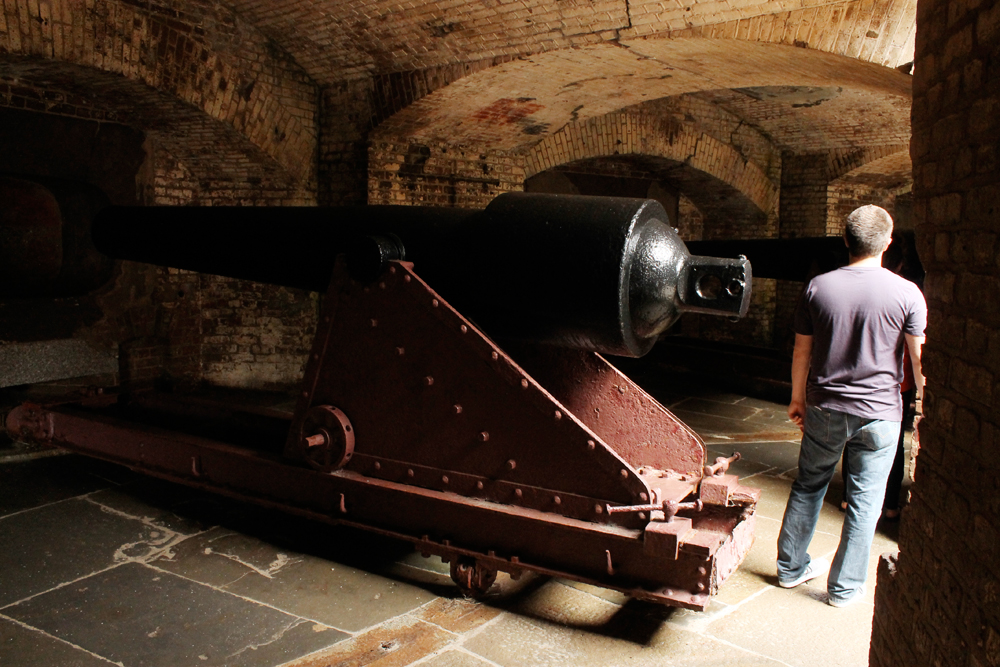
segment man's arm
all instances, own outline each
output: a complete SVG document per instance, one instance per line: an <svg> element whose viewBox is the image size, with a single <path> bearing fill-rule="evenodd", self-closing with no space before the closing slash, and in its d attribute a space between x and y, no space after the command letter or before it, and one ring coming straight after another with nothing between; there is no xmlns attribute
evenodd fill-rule
<svg viewBox="0 0 1000 667"><path fill-rule="evenodd" d="M926 337L920 336L913 336L905 333L904 335L912 366L917 399L923 399L924 377L922 373L921 354L922 346Z"/></svg>
<svg viewBox="0 0 1000 667"><path fill-rule="evenodd" d="M813 337L808 335L796 334L792 362L792 396L788 411L789 418L799 426L800 430L804 429L803 423L806 411L806 387L810 366Z"/></svg>

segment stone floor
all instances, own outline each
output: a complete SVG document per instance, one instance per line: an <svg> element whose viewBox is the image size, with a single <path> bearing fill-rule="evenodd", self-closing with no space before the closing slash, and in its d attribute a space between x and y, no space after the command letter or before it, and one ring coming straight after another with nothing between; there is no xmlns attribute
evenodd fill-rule
<svg viewBox="0 0 1000 667"><path fill-rule="evenodd" d="M827 666L867 665L876 561L880 553L895 550L895 524L880 525L872 553L868 599L845 609L825 605L825 577L790 591L775 586L775 543L786 498L796 470L798 432L786 419L783 405L710 390L678 390L664 377L646 387L706 439L712 456L743 453L735 468L746 484L761 488L756 543L742 567L723 587L707 612L696 613L632 601L617 593L572 582L527 575L514 582L502 574L492 592L481 603L463 599L450 581L447 566L435 558L424 559L408 546L355 531L325 526L135 475L128 470L75 455L7 448L0 462L0 665L14 667L219 665L321 667L340 665L448 667L522 666L695 665ZM837 544L843 515L837 509L839 477L828 496L810 552L815 556L831 556Z"/></svg>

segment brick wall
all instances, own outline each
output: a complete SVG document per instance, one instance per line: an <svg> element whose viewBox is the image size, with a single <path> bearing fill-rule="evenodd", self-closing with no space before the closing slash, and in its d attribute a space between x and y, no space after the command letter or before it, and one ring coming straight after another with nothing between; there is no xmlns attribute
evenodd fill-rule
<svg viewBox="0 0 1000 667"><path fill-rule="evenodd" d="M906 193L874 187L865 184L849 183L843 184L837 183L830 186L827 193L827 213L826 236L833 236L842 235L846 224L846 217L857 208L864 205L876 205L886 209L893 218L894 228L898 227L897 223L896 200L898 195Z"/></svg>
<svg viewBox="0 0 1000 667"><path fill-rule="evenodd" d="M298 383L310 346L318 309L317 296L307 292L125 261L113 281L97 297L105 317L79 335L119 345L122 383L138 387L162 381L184 386L204 381L219 385L276 388ZM141 201L149 205L175 206L194 205L309 205L311 196L296 188L288 189L283 179L250 183L196 178L183 163L169 154L153 135L146 139L147 159L137 183Z"/></svg>
<svg viewBox="0 0 1000 667"><path fill-rule="evenodd" d="M912 501L903 516L898 554L879 563L870 663L879 667L938 665L996 666L1000 660L1000 438L999 384L1000 370L1000 271L997 264L997 225L1000 207L1000 2L965 3L920 0L915 68L913 118L914 214L920 255L928 274L925 285L930 317L924 360L928 385Z"/></svg>
<svg viewBox="0 0 1000 667"><path fill-rule="evenodd" d="M128 341L129 359L144 367L131 369L126 376L136 382L164 378L176 383L206 382L226 386L276 388L295 384L300 380L315 328L318 311L318 296L304 291L173 269L157 269L153 302L157 309L149 315L157 320L154 336ZM155 136L146 142L153 176L148 201L151 205L254 206L287 205L309 205L315 202L311 194L295 187L289 188L285 179L246 182L194 178L183 162L176 159L157 143Z"/></svg>
<svg viewBox="0 0 1000 667"><path fill-rule="evenodd" d="M853 201L875 197L880 190L885 197L881 205L891 211L896 194L908 188L908 178L901 184L880 183L876 187L847 178L848 175L876 162L906 152L907 145L892 144L878 147L829 150L815 153L793 154L786 153L783 157L781 179L781 238L794 238L837 235L843 232L842 211Z"/></svg>
<svg viewBox="0 0 1000 667"><path fill-rule="evenodd" d="M778 350L786 352L790 359L794 346L795 335L792 328L795 310L805 286L804 282L784 280L777 280L775 288L775 309L773 335L770 346Z"/></svg>
<svg viewBox="0 0 1000 667"><path fill-rule="evenodd" d="M369 154L369 204L393 204L472 208L483 208L500 193L508 191L519 191L523 189L524 175L523 158L508 153L475 146L433 146L415 142L381 139L372 142Z"/></svg>
<svg viewBox="0 0 1000 667"><path fill-rule="evenodd" d="M678 207L678 216L677 231L682 240L686 241L701 240L704 238L704 216L687 196L679 196Z"/></svg>
<svg viewBox="0 0 1000 667"><path fill-rule="evenodd" d="M272 389L289 387L300 381L315 331L319 301L319 294L215 276L202 276L200 294L202 338L202 373L205 380L216 385Z"/></svg>
<svg viewBox="0 0 1000 667"><path fill-rule="evenodd" d="M95 2L85 7L70 0L42 3L7 3L0 8L0 53L5 59L0 79L0 105L50 118L60 117L121 124L146 133L146 160L139 175L125 174L130 186L109 191L115 202L161 205L308 205L316 202L317 87L293 59L241 18L215 2L169 3ZM97 296L104 317L75 335L120 347L123 381L144 384L163 377L187 383L204 379L236 383L293 381L307 351L295 335L279 345L255 344L252 360L240 349L228 357L204 337L213 333L214 322L202 314L203 290L213 282L205 276L125 263L114 281ZM229 299L247 304L243 335L269 341L276 327L268 318L268 304L283 299L299 302L304 297L286 290L229 285ZM104 186L118 166L90 164L90 172L65 175ZM65 155L21 168L24 173L44 173L67 162ZM290 316L289 328L308 331L310 324L298 312ZM222 374L217 365L202 367L203 354L230 370ZM242 375L238 377L230 371L238 362Z"/></svg>
<svg viewBox="0 0 1000 667"><path fill-rule="evenodd" d="M757 347L771 347L773 338L776 312L776 289L777 281L770 279L754 278L753 282L750 307L746 316L735 323L722 318L703 315L684 315L690 322L684 324L684 332L687 336L696 334L700 339L730 342Z"/></svg>
<svg viewBox="0 0 1000 667"><path fill-rule="evenodd" d="M318 164L318 203L322 206L355 205L365 204L367 199L368 137L373 122L372 95L371 79L365 78L326 87L321 94L320 133Z"/></svg>
<svg viewBox="0 0 1000 667"><path fill-rule="evenodd" d="M902 166L881 170L875 165L898 162L908 167L904 153L907 147L894 144L864 149L843 149L801 154L785 154L782 161L780 215L780 238L803 238L842 235L847 215L860 205L869 204L880 205L896 218L896 198L910 190L909 180ZM778 281L775 287L775 307L773 335L770 345L776 349L790 351L795 339L791 328L794 312L805 283L794 281Z"/></svg>

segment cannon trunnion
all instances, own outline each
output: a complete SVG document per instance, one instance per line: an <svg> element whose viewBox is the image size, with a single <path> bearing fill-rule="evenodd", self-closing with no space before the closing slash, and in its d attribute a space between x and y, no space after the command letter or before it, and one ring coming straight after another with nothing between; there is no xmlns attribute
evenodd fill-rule
<svg viewBox="0 0 1000 667"><path fill-rule="evenodd" d="M475 234L466 234L470 220L446 234L460 248L508 232L491 250L456 257L455 244L442 251L419 242L442 230L378 229L369 242L354 246L353 275L344 256L333 262L318 327L293 415L256 412L261 425L227 428L249 408L157 393L103 394L56 405L22 404L9 415L6 426L14 436L53 444L120 463L157 476L336 523L351 525L410 541L424 554L436 554L451 563L452 578L467 594L485 593L499 572L536 571L620 590L635 597L701 611L752 545L757 490L740 485L724 459L709 465L703 440L593 350L638 354L649 349L661 326L686 308L740 315L749 292L749 267L744 260L691 259L653 203L622 199L594 214L594 200L565 203L572 215L558 215L559 199L518 196L490 205ZM533 206L546 209L528 255L547 252L546 244L573 229L574 214L596 248L554 262L554 274L543 284L511 276L511 270L494 271L491 251L510 257L519 236L498 223ZM592 280L587 270L608 253L594 272L615 284L593 295L616 303L613 312L569 294L559 315L504 328L500 323L552 299L551 285L564 289ZM423 261L451 293L439 292L420 268ZM701 275L716 275L722 290L709 294ZM163 416L180 415L199 427L176 430L186 420ZM435 222L425 209L417 213L426 224ZM450 293L470 310L455 308ZM573 269L572 280L558 273Z"/></svg>

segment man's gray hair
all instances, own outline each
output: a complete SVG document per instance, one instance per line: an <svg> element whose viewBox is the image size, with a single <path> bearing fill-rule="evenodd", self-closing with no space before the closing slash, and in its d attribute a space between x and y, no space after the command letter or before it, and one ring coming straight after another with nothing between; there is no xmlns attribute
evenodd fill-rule
<svg viewBox="0 0 1000 667"><path fill-rule="evenodd" d="M844 234L851 257L859 258L870 257L882 253L890 241L893 228L893 222L891 216L883 208L873 205L866 205L856 209L848 216Z"/></svg>

